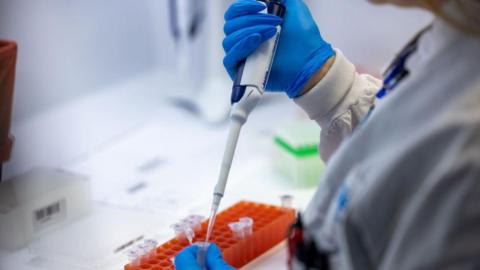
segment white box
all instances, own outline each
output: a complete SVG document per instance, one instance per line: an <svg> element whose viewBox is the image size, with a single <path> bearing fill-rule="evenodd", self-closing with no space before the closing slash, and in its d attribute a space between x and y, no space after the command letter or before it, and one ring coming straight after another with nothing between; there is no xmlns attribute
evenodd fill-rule
<svg viewBox="0 0 480 270"><path fill-rule="evenodd" d="M11 250L20 248L43 235L88 214L91 210L92 204L90 183L86 177L61 170L53 169L35 169L23 175L16 177L5 182L0 183L0 248Z"/></svg>

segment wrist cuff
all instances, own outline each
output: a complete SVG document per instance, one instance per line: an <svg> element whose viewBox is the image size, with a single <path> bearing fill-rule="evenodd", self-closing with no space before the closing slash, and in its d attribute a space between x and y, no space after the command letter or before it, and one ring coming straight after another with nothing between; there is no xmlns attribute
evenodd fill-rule
<svg viewBox="0 0 480 270"><path fill-rule="evenodd" d="M312 119L319 120L334 108L347 94L350 90L355 78L355 73L356 73L354 65L348 61L341 51L335 49L336 57L330 69L327 73L317 85L307 93L299 97L294 99L295 103L301 107L308 115Z"/></svg>

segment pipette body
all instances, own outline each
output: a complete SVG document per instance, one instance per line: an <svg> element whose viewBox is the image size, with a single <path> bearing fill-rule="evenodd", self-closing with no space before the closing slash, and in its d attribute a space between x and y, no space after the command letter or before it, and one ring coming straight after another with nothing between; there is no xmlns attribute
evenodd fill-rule
<svg viewBox="0 0 480 270"><path fill-rule="evenodd" d="M233 85L231 100L232 106L230 118L230 125L229 132L220 170L219 177L216 185L214 191L210 217L207 232L206 242L208 242L219 206L222 198L225 192L227 182L234 155L241 129L250 114L256 106L262 97L267 83L281 31L281 26L277 26L277 34L269 40L265 42L239 66ZM266 3L268 13L284 18L286 10L282 0L272 0L270 1L260 1Z"/></svg>

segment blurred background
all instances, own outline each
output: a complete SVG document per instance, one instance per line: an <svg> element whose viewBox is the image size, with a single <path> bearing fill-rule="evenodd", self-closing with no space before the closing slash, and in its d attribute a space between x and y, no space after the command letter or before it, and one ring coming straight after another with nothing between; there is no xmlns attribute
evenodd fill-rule
<svg viewBox="0 0 480 270"><path fill-rule="evenodd" d="M231 1L217 0L91 0L73 1L51 0L36 1L24 0L0 0L0 38L15 40L18 44L18 53L12 131L16 139L11 160L3 167L3 180L14 180L40 168L57 168L87 177L92 196L90 219L84 227L93 226L96 240L111 229L106 225L100 230L101 217L136 220L138 224L128 224L107 237L109 245L84 256L97 256L111 253L112 248L133 237L150 233L161 239L169 239L168 224L182 213L205 212L216 177L226 136L231 82L222 67L223 13ZM370 5L367 1L312 0L308 1L325 39L344 52L361 71L379 75L382 69L411 36L432 20L431 16L419 10ZM276 131L284 129L293 123L305 120L305 116L287 97L280 94L271 94L253 115L242 136L232 174L232 192L225 204L245 197L270 202L284 192L299 194L298 206L302 207L313 193L314 187L302 188L280 181L271 163L270 143ZM0 268L14 266L18 269L39 268L41 264L48 270L76 252L74 248L68 255L52 256L73 246L79 246L77 239L63 246L53 245L59 236L88 231L72 227L58 227L32 236L36 240L29 250L0 251ZM245 190L245 179L263 181L265 189L254 191ZM38 262L38 256L46 256L56 262L50 265L44 261ZM69 260L69 268L79 264L77 260ZM185 203L185 198L199 197L193 202ZM101 262L102 269L115 264ZM83 244L89 248L97 240ZM125 262L117 259L117 266ZM265 190L273 191L266 195Z"/></svg>
<svg viewBox="0 0 480 270"><path fill-rule="evenodd" d="M15 126L49 110L87 96L97 94L108 87L153 71L161 69L170 74L177 75L176 70L179 58L175 43L168 0L120 1L109 0L100 2L92 0L68 2L55 0L37 1L19 0L15 1L1 0L0 5L0 37L16 40L19 46L15 92L13 120ZM363 70L377 74L407 39L430 20L428 14L415 10L401 10L397 8L372 6L366 1L309 1L325 38L341 50ZM217 75L226 77L221 68L222 53L220 48L222 13L228 1L206 2L205 15L219 16L213 25L202 19L198 35L189 46L196 50L187 65L193 65L186 76L198 82L211 79L203 75L205 65L213 65ZM178 84L170 86L162 80L155 87L159 98L180 91ZM29 134L29 143L48 143L48 139ZM16 173L16 164L8 164L7 177ZM13 162L26 162L27 156L18 159L18 142ZM217 46L216 50L210 48L209 60L202 51L209 46ZM197 95L200 89L194 89L191 95ZM51 157L57 153L50 152Z"/></svg>
<svg viewBox="0 0 480 270"><path fill-rule="evenodd" d="M118 81L161 67L169 69L175 66L175 44L171 29L168 0L119 1L109 0L99 2L92 0L70 2L54 0L37 1L19 0L15 1L1 0L0 5L0 34L2 38L15 39L19 44L20 50L17 71L15 106L14 119L20 121L52 106L89 94ZM310 1L321 30L326 39L342 50L356 63L377 72L414 32L430 20L429 16L417 10L401 10L396 8L372 6L365 1ZM220 31L222 25L209 25L203 27L202 32Z"/></svg>

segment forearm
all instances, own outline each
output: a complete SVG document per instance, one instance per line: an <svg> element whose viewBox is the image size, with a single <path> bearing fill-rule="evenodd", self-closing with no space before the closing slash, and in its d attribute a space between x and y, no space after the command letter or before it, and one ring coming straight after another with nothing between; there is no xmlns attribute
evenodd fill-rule
<svg viewBox="0 0 480 270"><path fill-rule="evenodd" d="M322 127L320 149L320 154L323 160L327 161L339 146L345 137L349 136L358 125L360 121L369 110L375 101L375 91L381 87L381 81L376 79L369 75L359 74L355 71L355 67L345 57L341 52L337 50L336 56L330 59L309 81L303 91L301 96L295 99L295 102L304 109L311 119L316 121Z"/></svg>

